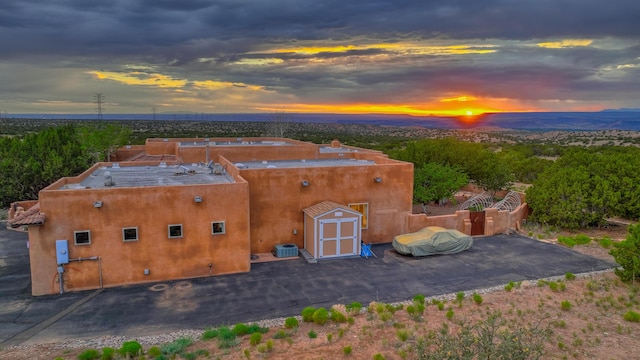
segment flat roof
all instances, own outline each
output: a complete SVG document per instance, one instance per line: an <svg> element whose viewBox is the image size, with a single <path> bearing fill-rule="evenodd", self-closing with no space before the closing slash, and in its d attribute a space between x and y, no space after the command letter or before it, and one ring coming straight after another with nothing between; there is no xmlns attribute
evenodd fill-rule
<svg viewBox="0 0 640 360"><path fill-rule="evenodd" d="M289 146L293 144L285 140L244 140L238 139L240 140L218 141L181 141L178 145L182 147L205 146L207 145L212 146Z"/></svg>
<svg viewBox="0 0 640 360"><path fill-rule="evenodd" d="M237 162L233 164L240 169L257 169L280 168L330 167L339 166L374 166L376 162L369 160L343 159L310 159L288 160L259 161Z"/></svg>
<svg viewBox="0 0 640 360"><path fill-rule="evenodd" d="M70 189L105 188L113 187L117 188L134 187L189 185L232 183L236 181L220 167L211 169L204 164L197 164L167 165L162 163L158 166L125 166L121 167L117 164L107 167L102 167L97 169L87 177L79 183L67 183L59 189ZM113 185L108 185L110 178Z"/></svg>

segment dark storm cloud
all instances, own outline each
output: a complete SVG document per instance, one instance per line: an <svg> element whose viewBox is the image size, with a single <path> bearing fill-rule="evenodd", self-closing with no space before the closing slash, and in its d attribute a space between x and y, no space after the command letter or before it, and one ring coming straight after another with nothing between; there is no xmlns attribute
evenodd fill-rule
<svg viewBox="0 0 640 360"><path fill-rule="evenodd" d="M238 49L226 47L221 50L229 52L244 52L250 47L272 39L294 39L331 40L363 35L383 38L406 34L426 38L437 36L465 39L524 39L554 37L637 37L639 32L637 20L640 15L640 2L633 0L618 0L606 2L591 0L482 1L468 0L430 2L402 1L301 1L297 0L253 1L234 0L220 1L121 0L97 2L80 0L73 1L51 0L5 0L0 11L0 27L4 33L0 45L15 56L21 52L32 54L57 52L68 54L115 54L166 53L184 48L198 48L198 41L209 39L224 41L234 39L248 39L237 43ZM206 40L198 50L219 54L219 49L208 47Z"/></svg>

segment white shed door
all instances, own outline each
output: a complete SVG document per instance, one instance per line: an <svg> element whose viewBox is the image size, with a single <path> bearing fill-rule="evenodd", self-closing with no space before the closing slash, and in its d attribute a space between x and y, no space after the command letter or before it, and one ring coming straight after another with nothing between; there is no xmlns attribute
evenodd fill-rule
<svg viewBox="0 0 640 360"><path fill-rule="evenodd" d="M356 255L357 251L358 218L347 218L343 219L328 219L319 221L319 230L320 230L318 247L319 253L319 258L323 258Z"/></svg>

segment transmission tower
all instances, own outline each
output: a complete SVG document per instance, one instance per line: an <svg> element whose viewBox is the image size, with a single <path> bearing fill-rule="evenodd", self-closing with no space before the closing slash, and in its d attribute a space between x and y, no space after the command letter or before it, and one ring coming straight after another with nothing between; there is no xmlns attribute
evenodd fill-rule
<svg viewBox="0 0 640 360"><path fill-rule="evenodd" d="M96 105L96 111L98 115L98 120L103 120L103 105L105 98L105 96L101 93L95 93L94 96L94 102Z"/></svg>

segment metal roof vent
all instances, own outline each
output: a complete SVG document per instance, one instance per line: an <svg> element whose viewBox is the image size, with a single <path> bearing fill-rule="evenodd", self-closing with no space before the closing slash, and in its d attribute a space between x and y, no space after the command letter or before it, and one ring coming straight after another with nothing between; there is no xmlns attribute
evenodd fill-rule
<svg viewBox="0 0 640 360"><path fill-rule="evenodd" d="M105 181L104 184L105 187L110 187L115 186L115 182L112 177L111 173L109 171L105 171L104 174Z"/></svg>

